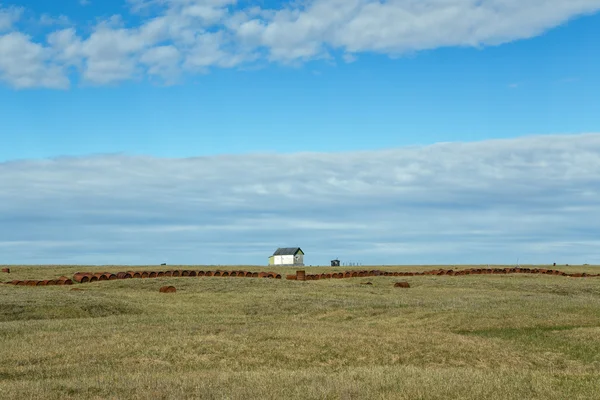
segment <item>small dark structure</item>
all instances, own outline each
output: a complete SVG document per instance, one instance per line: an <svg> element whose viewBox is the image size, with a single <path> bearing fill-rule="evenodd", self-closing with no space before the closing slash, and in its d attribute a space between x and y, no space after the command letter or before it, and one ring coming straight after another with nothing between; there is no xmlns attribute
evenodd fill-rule
<svg viewBox="0 0 600 400"><path fill-rule="evenodd" d="M166 266L166 263L161 263L161 266Z"/></svg>
<svg viewBox="0 0 600 400"><path fill-rule="evenodd" d="M340 265L340 260L336 259L335 260L331 260L331 267L339 267Z"/></svg>

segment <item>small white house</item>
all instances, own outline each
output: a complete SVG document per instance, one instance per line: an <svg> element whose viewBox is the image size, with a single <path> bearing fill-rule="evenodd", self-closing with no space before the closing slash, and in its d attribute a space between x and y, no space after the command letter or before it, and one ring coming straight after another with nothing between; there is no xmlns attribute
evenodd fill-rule
<svg viewBox="0 0 600 400"><path fill-rule="evenodd" d="M269 259L269 265L279 265L304 266L303 258L304 254L302 250L298 247L291 248L278 248Z"/></svg>

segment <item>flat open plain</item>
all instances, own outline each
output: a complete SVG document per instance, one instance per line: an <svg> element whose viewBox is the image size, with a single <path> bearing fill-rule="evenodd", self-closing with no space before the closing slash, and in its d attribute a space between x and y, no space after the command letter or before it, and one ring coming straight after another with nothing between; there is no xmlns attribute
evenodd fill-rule
<svg viewBox="0 0 600 400"><path fill-rule="evenodd" d="M389 277L379 276L299 282L284 280L295 268L220 267L224 270L272 271L282 274L284 279L189 277L117 280L62 286L35 287L0 285L0 399L188 399L511 399L600 399L600 277L578 278L529 274ZM0 281L55 278L80 271L105 272L176 269L203 270L217 267L184 266L140 267L49 267L11 266L11 274L0 274ZM369 269L389 271L421 271L437 267L304 267L307 272ZM569 272L600 273L600 266L547 267ZM160 286L175 285L177 293L159 293ZM411 288L393 288L398 281L409 281Z"/></svg>

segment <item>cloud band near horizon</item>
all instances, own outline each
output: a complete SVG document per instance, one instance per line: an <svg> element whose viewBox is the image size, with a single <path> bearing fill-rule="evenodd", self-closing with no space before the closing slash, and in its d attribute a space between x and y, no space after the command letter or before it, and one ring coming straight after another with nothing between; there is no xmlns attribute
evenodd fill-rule
<svg viewBox="0 0 600 400"><path fill-rule="evenodd" d="M470 143L442 143L428 146L346 153L255 154L174 159L120 155L102 155L34 160L20 160L0 163L0 264L223 264L263 264L276 247L299 246L305 250L307 264L325 264L335 257L368 265L389 264L444 264L511 263L600 263L600 134L538 136Z"/></svg>

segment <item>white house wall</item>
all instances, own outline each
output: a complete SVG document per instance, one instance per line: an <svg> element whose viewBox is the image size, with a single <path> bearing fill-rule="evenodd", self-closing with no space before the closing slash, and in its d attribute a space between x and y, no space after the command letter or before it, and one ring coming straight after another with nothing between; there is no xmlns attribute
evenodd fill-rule
<svg viewBox="0 0 600 400"><path fill-rule="evenodd" d="M294 264L294 256L292 255L278 255L274 256L274 264L277 265L289 265Z"/></svg>

